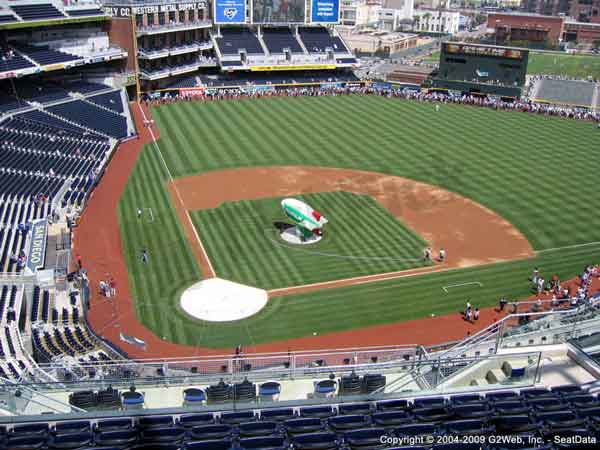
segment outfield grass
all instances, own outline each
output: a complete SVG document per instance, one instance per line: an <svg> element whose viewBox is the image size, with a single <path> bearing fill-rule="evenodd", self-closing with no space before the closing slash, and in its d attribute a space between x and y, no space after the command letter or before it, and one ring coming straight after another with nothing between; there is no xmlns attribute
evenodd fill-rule
<svg viewBox="0 0 600 450"><path fill-rule="evenodd" d="M586 78L591 75L594 79L600 79L600 56L590 56L550 53L542 53L530 52L527 72L531 75L543 74L550 75L565 75L574 78Z"/></svg>
<svg viewBox="0 0 600 450"><path fill-rule="evenodd" d="M195 211L191 215L218 276L230 280L265 289L272 289L406 269L424 266L422 255L426 242L402 224L371 197L344 192L325 192L321 193L293 196L303 200L325 215L329 222L324 228L324 237L320 242L303 247L283 243L275 227L276 222L292 223L281 210L280 204L281 198L274 198L224 203L217 208Z"/></svg>
<svg viewBox="0 0 600 450"><path fill-rule="evenodd" d="M303 164L362 169L403 176L435 184L464 195L499 213L518 227L538 250L600 241L600 217L595 193L600 159L590 156L600 141L600 134L593 124L525 114L444 104L437 114L433 105L378 97L355 96L233 101L208 103L182 103L155 108L153 113L161 131L160 145L171 172L176 176L240 166ZM297 295L274 300L258 316L232 324L218 325L197 322L175 312L179 292L201 277L165 190L166 174L154 147L145 148L118 207L132 290L140 319L158 334L176 342L218 347L263 342L309 334L384 323L459 310L468 294L479 306L495 304L502 294L514 298L528 294L526 279L534 265L540 265L545 275L555 271L562 277L573 276L587 263L600 260L600 244L559 251L546 251L536 259L501 264L361 286ZM138 222L134 212L139 204L152 207L158 220L154 223ZM455 289L444 295L441 286L466 281L483 281L484 288ZM136 257L145 244L151 249L151 263L143 268Z"/></svg>
<svg viewBox="0 0 600 450"><path fill-rule="evenodd" d="M435 63L439 63L440 57L440 51L435 51L431 53L433 54L427 55L421 59L422 61L426 62Z"/></svg>

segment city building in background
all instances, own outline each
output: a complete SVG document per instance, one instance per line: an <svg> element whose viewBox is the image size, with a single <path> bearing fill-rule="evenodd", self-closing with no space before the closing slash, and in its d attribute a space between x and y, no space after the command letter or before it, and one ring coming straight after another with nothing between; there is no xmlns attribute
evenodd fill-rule
<svg viewBox="0 0 600 450"><path fill-rule="evenodd" d="M551 16L527 13L489 13L487 21L488 29L497 44L525 46L544 48L557 48L563 44L577 44L597 47L600 37L600 23L592 22L581 22L565 16Z"/></svg>
<svg viewBox="0 0 600 450"><path fill-rule="evenodd" d="M427 33L452 34L458 33L460 25L460 12L452 10L419 9L418 9L414 11L414 27L415 31L423 32Z"/></svg>

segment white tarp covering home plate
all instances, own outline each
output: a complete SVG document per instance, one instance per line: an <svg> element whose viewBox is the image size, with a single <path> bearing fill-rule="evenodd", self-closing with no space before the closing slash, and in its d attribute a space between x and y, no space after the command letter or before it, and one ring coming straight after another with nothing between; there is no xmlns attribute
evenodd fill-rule
<svg viewBox="0 0 600 450"><path fill-rule="evenodd" d="M260 311L268 301L267 291L218 278L212 278L197 283L185 290L180 298L181 306L186 313L196 318L207 321L219 322L239 320L250 316Z"/></svg>

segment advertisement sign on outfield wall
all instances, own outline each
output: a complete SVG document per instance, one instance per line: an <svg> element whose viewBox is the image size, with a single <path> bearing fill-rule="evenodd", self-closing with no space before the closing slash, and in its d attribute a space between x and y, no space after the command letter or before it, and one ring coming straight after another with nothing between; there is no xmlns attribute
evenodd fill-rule
<svg viewBox="0 0 600 450"><path fill-rule="evenodd" d="M311 0L311 23L339 23L340 9L339 4L340 0Z"/></svg>
<svg viewBox="0 0 600 450"><path fill-rule="evenodd" d="M214 22L217 24L233 24L246 23L246 0L214 0Z"/></svg>
<svg viewBox="0 0 600 450"><path fill-rule="evenodd" d="M178 94L182 97L195 97L204 96L206 92L205 93L205 89L201 87L200 87L195 88L180 89Z"/></svg>

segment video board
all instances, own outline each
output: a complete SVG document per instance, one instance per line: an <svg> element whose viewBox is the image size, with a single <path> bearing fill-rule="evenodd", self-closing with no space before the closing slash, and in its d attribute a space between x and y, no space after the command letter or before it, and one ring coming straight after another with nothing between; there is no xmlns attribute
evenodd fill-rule
<svg viewBox="0 0 600 450"><path fill-rule="evenodd" d="M255 24L290 24L305 23L306 11L305 0L253 0L252 5L252 22Z"/></svg>

